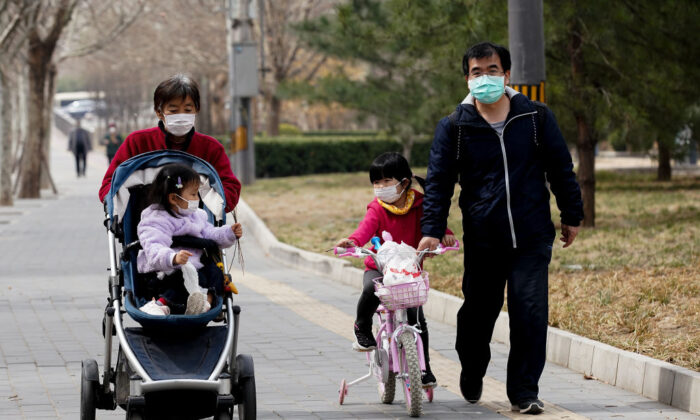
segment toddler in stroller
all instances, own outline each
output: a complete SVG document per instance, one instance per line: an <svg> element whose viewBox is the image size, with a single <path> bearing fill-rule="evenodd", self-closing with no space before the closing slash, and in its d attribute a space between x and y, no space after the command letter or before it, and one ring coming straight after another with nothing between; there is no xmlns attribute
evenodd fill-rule
<svg viewBox="0 0 700 420"><path fill-rule="evenodd" d="M223 274L215 265L204 266L201 261L203 251L199 249L173 246L173 237L185 235L211 240L222 248L229 248L242 234L242 229L239 223L229 226L214 227L208 221L206 212L198 208L199 202L198 192L200 184L199 175L190 167L180 164L170 164L162 167L152 183L150 197L151 205L143 210L137 229L137 234L142 247L137 256L138 273L146 273L144 280L148 282L146 295L152 299L139 309L152 315L184 314L195 315L209 311L217 296L221 296L223 291Z"/></svg>

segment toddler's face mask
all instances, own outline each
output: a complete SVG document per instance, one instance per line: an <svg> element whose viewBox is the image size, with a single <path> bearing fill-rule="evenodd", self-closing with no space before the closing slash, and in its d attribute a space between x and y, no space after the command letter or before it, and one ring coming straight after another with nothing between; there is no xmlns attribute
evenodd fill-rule
<svg viewBox="0 0 700 420"><path fill-rule="evenodd" d="M182 197L181 196L176 194L177 197L184 201L188 204L187 208L178 207L178 211L179 213L185 215L189 215L194 213L199 207L199 200L187 200Z"/></svg>

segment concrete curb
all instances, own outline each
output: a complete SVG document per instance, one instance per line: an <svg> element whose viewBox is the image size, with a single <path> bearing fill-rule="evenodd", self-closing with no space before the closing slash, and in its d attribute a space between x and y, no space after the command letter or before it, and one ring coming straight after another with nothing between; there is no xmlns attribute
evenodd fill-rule
<svg viewBox="0 0 700 420"><path fill-rule="evenodd" d="M640 394L646 397L700 415L700 373L645 356L623 350L549 326L547 341L547 360L614 386ZM281 262L291 266L325 276L335 281L361 289L362 270L351 266L349 262L300 249L280 242L244 200L240 200L237 208L238 216L246 231L256 238L266 253ZM450 325L456 326L457 313L463 302L461 298L430 289L428 302L424 307L425 316ZM494 328L492 340L509 345L509 313L501 312Z"/></svg>

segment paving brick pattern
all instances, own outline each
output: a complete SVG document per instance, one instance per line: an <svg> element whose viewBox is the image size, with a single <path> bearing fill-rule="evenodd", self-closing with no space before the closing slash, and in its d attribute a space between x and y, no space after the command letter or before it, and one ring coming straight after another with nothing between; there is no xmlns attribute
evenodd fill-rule
<svg viewBox="0 0 700 420"><path fill-rule="evenodd" d="M60 192L58 197L48 194L40 200L21 200L12 208L0 208L0 414L0 419L75 419L79 417L80 361L86 358L96 358L102 372L104 345L101 333L101 320L107 294L107 242L96 192L107 163L103 154L93 153L88 157L88 177L76 179L71 155L65 152L65 137L56 134L52 146L52 167ZM346 322L353 316L358 291L305 272L289 269L265 256L252 238L243 241L247 277L239 281L241 293L238 299L242 307L240 351L252 354L255 361L259 418L268 419L381 419L406 417L401 390L397 389L397 401L391 405L379 404L375 384L370 381L351 388L343 406L337 405L337 389L341 378L353 379L366 373L364 356L351 351ZM583 416L596 419L694 419L698 417L596 381L585 381L581 375L548 363L541 382L541 396L553 404ZM467 405L453 388L436 389L435 402L424 406L424 419L502 419L504 415L482 405ZM454 328L431 321L431 348L453 366L458 361L453 349ZM490 381L504 383L508 348L493 344L493 359L488 372ZM249 283L258 277L289 286L295 293L278 294ZM119 409L114 412L98 411L98 419L124 418L124 412ZM310 301L332 306L334 311L322 311L323 306L293 310ZM330 312L344 315L330 316Z"/></svg>

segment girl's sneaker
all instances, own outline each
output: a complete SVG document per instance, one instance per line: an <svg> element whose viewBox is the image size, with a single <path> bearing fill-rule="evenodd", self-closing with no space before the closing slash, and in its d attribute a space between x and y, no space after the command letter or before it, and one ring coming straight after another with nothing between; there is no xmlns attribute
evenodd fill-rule
<svg viewBox="0 0 700 420"><path fill-rule="evenodd" d="M154 299L139 308L142 311L151 315L160 316L165 316L170 314L170 308L157 301Z"/></svg>
<svg viewBox="0 0 700 420"><path fill-rule="evenodd" d="M423 388L432 388L437 386L437 382L435 377L431 370L428 368L422 377L422 384Z"/></svg>
<svg viewBox="0 0 700 420"><path fill-rule="evenodd" d="M361 331L355 324L354 330L356 338L356 342L353 343L353 349L362 352L366 352L377 349L377 344L375 339L372 334L371 331L367 332Z"/></svg>
<svg viewBox="0 0 700 420"><path fill-rule="evenodd" d="M210 310L210 305L207 299L206 295L200 292L195 292L190 294L187 300L187 304L185 312L185 315L196 315L204 313Z"/></svg>

